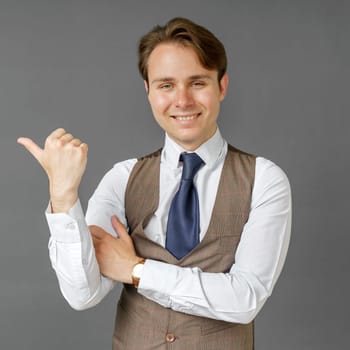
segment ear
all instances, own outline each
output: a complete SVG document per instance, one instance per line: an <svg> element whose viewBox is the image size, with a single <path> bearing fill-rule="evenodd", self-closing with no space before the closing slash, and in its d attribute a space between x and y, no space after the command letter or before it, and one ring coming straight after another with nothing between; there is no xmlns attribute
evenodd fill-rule
<svg viewBox="0 0 350 350"><path fill-rule="evenodd" d="M227 73L225 73L221 79L219 84L220 86L220 101L221 101L225 98L227 91L229 80Z"/></svg>
<svg viewBox="0 0 350 350"><path fill-rule="evenodd" d="M145 79L144 81L144 85L147 95L149 92L149 85L147 81Z"/></svg>

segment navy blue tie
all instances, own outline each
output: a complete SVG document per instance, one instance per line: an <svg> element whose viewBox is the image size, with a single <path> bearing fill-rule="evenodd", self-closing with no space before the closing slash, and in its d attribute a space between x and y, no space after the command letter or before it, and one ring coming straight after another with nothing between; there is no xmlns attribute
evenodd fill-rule
<svg viewBox="0 0 350 350"><path fill-rule="evenodd" d="M184 153L180 154L180 158L183 162L183 170L179 189L174 198L171 204L168 218L166 240L166 249L179 260L193 249L199 242L199 233L200 229L199 220L199 211L198 194L192 180L204 161L195 153Z"/></svg>

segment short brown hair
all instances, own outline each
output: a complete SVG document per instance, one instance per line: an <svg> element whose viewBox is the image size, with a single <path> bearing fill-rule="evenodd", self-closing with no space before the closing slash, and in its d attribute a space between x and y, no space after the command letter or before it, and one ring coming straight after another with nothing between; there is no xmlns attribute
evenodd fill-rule
<svg viewBox="0 0 350 350"><path fill-rule="evenodd" d="M223 45L209 30L185 18L176 17L170 20L163 26L158 25L140 39L138 51L139 58L138 67L143 79L148 83L148 62L150 55L157 45L164 43L177 43L187 47L193 48L197 54L202 66L208 69L213 69L218 71L218 81L220 82L227 69L227 61L225 49Z"/></svg>

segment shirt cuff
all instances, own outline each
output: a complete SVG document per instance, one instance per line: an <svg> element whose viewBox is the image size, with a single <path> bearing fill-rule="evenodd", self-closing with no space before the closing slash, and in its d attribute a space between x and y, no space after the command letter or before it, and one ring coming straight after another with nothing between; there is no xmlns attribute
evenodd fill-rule
<svg viewBox="0 0 350 350"><path fill-rule="evenodd" d="M52 213L50 202L47 208L45 214L46 218L49 228L51 236L55 241L65 243L76 243L81 242L81 238L80 233L88 230L85 220L84 214L81 205L79 198L70 210L66 213Z"/></svg>
<svg viewBox="0 0 350 350"><path fill-rule="evenodd" d="M155 301L165 307L171 307L170 294L177 282L176 279L170 278L169 280L169 276L177 276L177 266L153 260L147 258L146 260L138 288L138 292L147 298Z"/></svg>

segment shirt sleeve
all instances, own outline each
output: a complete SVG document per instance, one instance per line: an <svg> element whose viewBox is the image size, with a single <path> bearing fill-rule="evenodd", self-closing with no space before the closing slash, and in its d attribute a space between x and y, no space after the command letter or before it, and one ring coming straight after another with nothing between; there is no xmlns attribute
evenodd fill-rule
<svg viewBox="0 0 350 350"><path fill-rule="evenodd" d="M289 243L291 227L291 194L289 182L283 171L273 163L263 158L257 158L255 179L249 218L242 233L241 239L236 251L235 262L229 273L206 273L197 268L185 268L151 260L146 261L138 289L139 293L163 306L185 313L237 323L249 323L254 319L271 293L284 264Z"/></svg>
<svg viewBox="0 0 350 350"><path fill-rule="evenodd" d="M88 225L95 225L99 226L111 234L116 235L111 224L111 215L117 215L125 224L124 199L124 194L129 174L136 160L129 160L117 164L104 176L90 200L85 218L79 199L67 213L51 213L50 206L47 207L46 216L50 231L49 248L49 254L52 266L56 273L61 291L68 303L76 310L81 310L89 308L100 302L114 286L115 282L101 275L98 266Z"/></svg>

